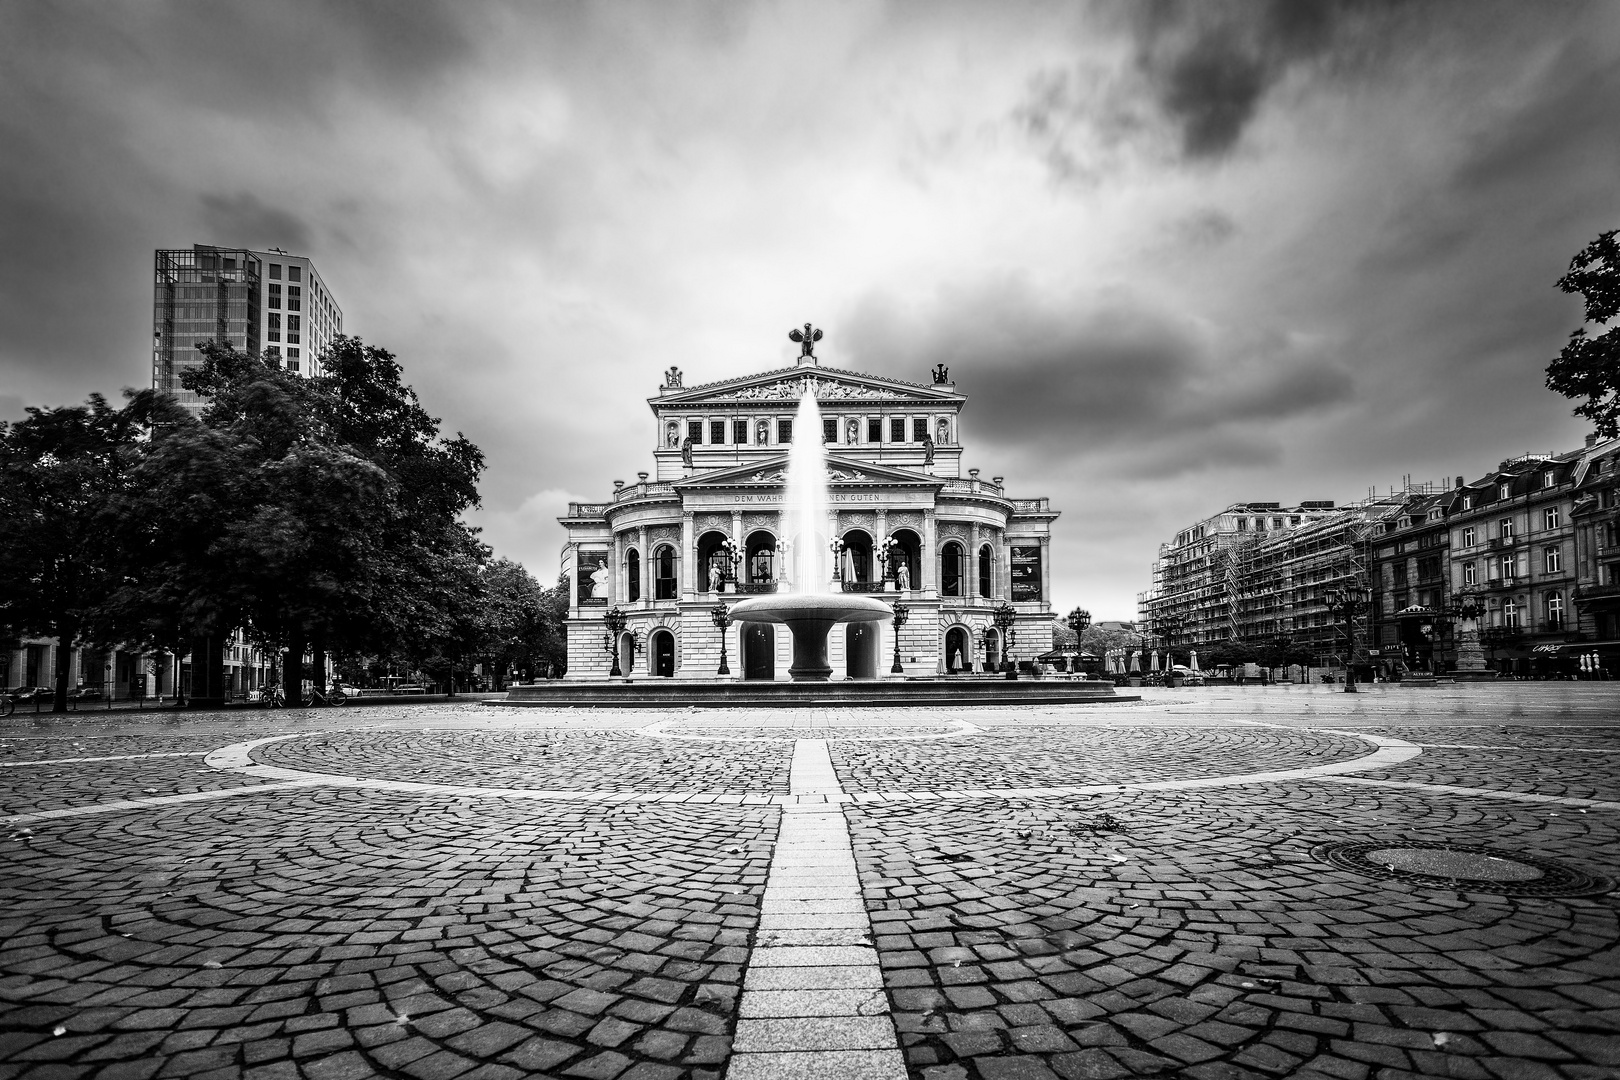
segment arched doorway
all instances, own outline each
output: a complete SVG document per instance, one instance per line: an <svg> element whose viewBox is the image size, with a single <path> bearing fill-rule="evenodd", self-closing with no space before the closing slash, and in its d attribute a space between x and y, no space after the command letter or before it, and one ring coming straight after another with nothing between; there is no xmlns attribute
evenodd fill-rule
<svg viewBox="0 0 1620 1080"><path fill-rule="evenodd" d="M743 623L742 631L744 659L744 678L748 680L775 680L775 651L774 628L770 623Z"/></svg>
<svg viewBox="0 0 1620 1080"><path fill-rule="evenodd" d="M961 627L951 627L945 636L946 673L957 673L972 671L972 661L970 640L966 631Z"/></svg>
<svg viewBox="0 0 1620 1080"><path fill-rule="evenodd" d="M675 670L675 645L673 636L668 630L659 630L652 633L651 648L653 663L653 674L658 677L673 677Z"/></svg>
<svg viewBox="0 0 1620 1080"><path fill-rule="evenodd" d="M891 535L899 544L898 550L890 557L899 560L889 569L897 583L900 579L898 569L902 563L907 569L908 588L912 590L922 589L921 568L921 539L917 533L909 529L898 529Z"/></svg>
<svg viewBox="0 0 1620 1080"><path fill-rule="evenodd" d="M727 539L726 535L717 531L707 531L697 538L696 548L698 580L697 585L698 591L708 593L721 591L719 587L731 569L719 552L720 547Z"/></svg>
<svg viewBox="0 0 1620 1080"><path fill-rule="evenodd" d="M765 585L775 581L774 559L776 540L769 532L761 530L751 533L746 540L745 545L747 581L752 585Z"/></svg>
<svg viewBox="0 0 1620 1080"><path fill-rule="evenodd" d="M845 636L846 679L875 679L878 675L878 643L879 635L876 623L846 623Z"/></svg>
<svg viewBox="0 0 1620 1080"><path fill-rule="evenodd" d="M667 544L659 547L654 553L655 585L654 600L671 600L677 598L677 586L675 552L673 547Z"/></svg>
<svg viewBox="0 0 1620 1080"><path fill-rule="evenodd" d="M945 543L940 556L940 565L941 569L940 584L941 596L958 597L962 595L962 578L964 566L963 546L955 541Z"/></svg>
<svg viewBox="0 0 1620 1080"><path fill-rule="evenodd" d="M842 537L845 548L841 566L842 580L847 585L873 582L872 538L868 533L860 529L852 529Z"/></svg>
<svg viewBox="0 0 1620 1080"><path fill-rule="evenodd" d="M635 658L635 636L628 631L620 635L619 644L619 655L621 671L627 676L633 673Z"/></svg>

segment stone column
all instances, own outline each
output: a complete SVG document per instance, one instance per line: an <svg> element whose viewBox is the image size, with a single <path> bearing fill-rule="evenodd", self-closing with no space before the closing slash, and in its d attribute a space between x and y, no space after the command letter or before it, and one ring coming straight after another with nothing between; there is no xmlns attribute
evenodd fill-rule
<svg viewBox="0 0 1620 1080"><path fill-rule="evenodd" d="M646 526L642 525L637 529L639 591L640 603L646 605L651 603L651 580L652 568L650 554L648 550L648 532Z"/></svg>
<svg viewBox="0 0 1620 1080"><path fill-rule="evenodd" d="M620 533L615 529L612 534L612 542L610 554L610 585L608 601L609 607L617 605L627 594L627 584L623 578L624 572L623 565L624 559Z"/></svg>
<svg viewBox="0 0 1620 1080"><path fill-rule="evenodd" d="M695 575L696 571L694 515L692 511L682 511L682 528L681 549L679 555L682 598L686 600L696 599Z"/></svg>
<svg viewBox="0 0 1620 1080"><path fill-rule="evenodd" d="M579 548L577 543L570 543L568 547L569 583L568 607L572 618L578 618L579 614L578 564Z"/></svg>
<svg viewBox="0 0 1620 1080"><path fill-rule="evenodd" d="M1051 592L1050 583L1051 577L1050 554L1050 537L1044 535L1040 538L1041 566L1041 598L1043 602L1049 603L1051 599Z"/></svg>
<svg viewBox="0 0 1620 1080"><path fill-rule="evenodd" d="M999 578L1001 586L1000 592L1002 597L1009 602L1012 600L1011 553L1011 544L1005 530L1001 536Z"/></svg>
<svg viewBox="0 0 1620 1080"><path fill-rule="evenodd" d="M939 555L938 551L936 511L931 507L924 510L923 542L924 550L923 564L920 568L924 595L931 598L939 597Z"/></svg>
<svg viewBox="0 0 1620 1080"><path fill-rule="evenodd" d="M970 602L979 598L978 559L981 543L978 522L974 521L971 525L971 546L968 554L966 571L964 576L967 583L966 597Z"/></svg>

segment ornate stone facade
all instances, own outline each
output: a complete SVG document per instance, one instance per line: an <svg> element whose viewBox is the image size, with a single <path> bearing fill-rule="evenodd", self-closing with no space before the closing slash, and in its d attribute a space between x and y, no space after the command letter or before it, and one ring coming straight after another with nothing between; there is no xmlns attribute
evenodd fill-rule
<svg viewBox="0 0 1620 1080"><path fill-rule="evenodd" d="M569 533L563 564L573 583L569 621L569 678L604 678L613 660L603 615L619 607L629 622L618 644L621 669L628 678L786 678L791 646L787 628L737 623L725 633L729 676L716 676L723 633L711 623L711 608L745 594L780 588L779 515L789 446L794 436L826 438L832 531L845 545L832 587L871 592L912 609L899 641L899 661L906 675L978 672L1001 662L1003 644L991 618L996 608L1010 601L1018 614L1011 658L1025 661L1051 649L1049 538L1056 513L1045 498L1010 499L1001 483L963 474L961 414L967 399L949 382L913 383L820 366L817 356L805 355L792 367L690 388L671 377L648 402L654 417L654 480L624 486L606 503L573 503L561 519ZM834 678L886 677L896 654L892 622L855 633L834 632L830 641ZM825 432L792 432L798 400L808 390L817 396L827 426ZM737 562L726 562L715 533L734 542Z"/></svg>

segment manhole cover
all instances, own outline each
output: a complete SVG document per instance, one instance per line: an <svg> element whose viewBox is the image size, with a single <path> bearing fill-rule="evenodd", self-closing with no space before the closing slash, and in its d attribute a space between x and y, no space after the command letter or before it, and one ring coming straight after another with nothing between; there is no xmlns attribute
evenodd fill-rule
<svg viewBox="0 0 1620 1080"><path fill-rule="evenodd" d="M1430 888L1531 897L1563 897L1597 895L1613 889L1615 882L1558 862L1524 854L1474 846L1368 841L1326 843L1313 848L1312 856L1344 870L1378 878L1403 881Z"/></svg>

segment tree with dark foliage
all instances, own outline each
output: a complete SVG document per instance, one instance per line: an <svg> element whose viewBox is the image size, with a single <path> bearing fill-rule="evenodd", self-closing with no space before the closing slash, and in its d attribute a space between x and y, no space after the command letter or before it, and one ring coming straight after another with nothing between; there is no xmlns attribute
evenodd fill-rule
<svg viewBox="0 0 1620 1080"><path fill-rule="evenodd" d="M123 408L114 409L101 395L92 395L86 405L50 409L28 408L29 419L0 426L0 601L0 637L42 636L56 638L54 711L66 710L73 647L104 634L104 605L122 583L116 535L108 523L129 491L148 448L143 434L154 420L183 424L179 408L150 390L132 394Z"/></svg>
<svg viewBox="0 0 1620 1080"><path fill-rule="evenodd" d="M1610 438L1620 434L1620 326L1612 326L1592 337L1584 326L1575 330L1560 354L1547 368L1546 386L1565 397L1587 399L1574 409L1574 414L1592 421L1599 435ZM1569 271L1556 283L1560 291L1584 296L1585 322L1604 328L1620 316L1620 230L1612 230L1601 234L1571 260Z"/></svg>

